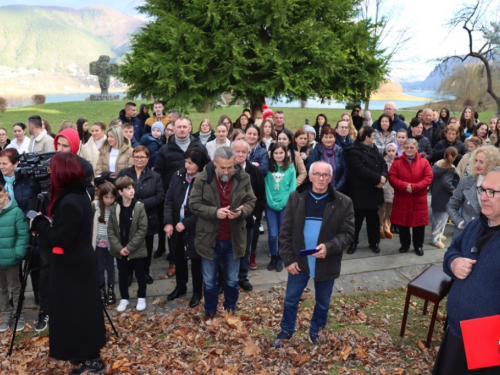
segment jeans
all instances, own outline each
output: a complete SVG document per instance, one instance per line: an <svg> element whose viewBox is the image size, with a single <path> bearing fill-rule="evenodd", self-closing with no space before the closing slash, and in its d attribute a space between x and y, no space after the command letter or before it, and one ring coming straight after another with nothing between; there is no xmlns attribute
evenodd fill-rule
<svg viewBox="0 0 500 375"><path fill-rule="evenodd" d="M278 238L281 225L283 220L285 208L280 211L276 211L268 206L266 208L266 213L268 232L268 240L269 248L271 255L278 255Z"/></svg>
<svg viewBox="0 0 500 375"><path fill-rule="evenodd" d="M213 259L211 260L204 258L201 259L202 270L204 285L205 311L209 314L215 314L217 311L218 298L217 283L217 275L219 259L222 259L223 263L225 284L224 291L224 309L235 312L239 294L238 283L238 275L240 264L240 259L233 259L233 249L231 240L225 241L216 240L216 244L214 250Z"/></svg>
<svg viewBox="0 0 500 375"><path fill-rule="evenodd" d="M107 275L108 285L115 285L115 274L114 261L114 257L110 255L108 248L104 248L96 246L96 251L98 268L99 286L105 286L105 280L104 271L106 270Z"/></svg>
<svg viewBox="0 0 500 375"><path fill-rule="evenodd" d="M304 272L300 271L298 275L288 274L288 278L284 303L283 317L281 323L282 331L291 334L295 333L295 328L299 302L305 287L306 287L310 276ZM315 299L316 301L310 327L310 335L318 335L320 329L324 329L326 325L332 292L334 284L334 280L323 281L319 282L315 280Z"/></svg>
<svg viewBox="0 0 500 375"><path fill-rule="evenodd" d="M448 213L446 212L442 212L433 210L432 213L432 224L431 243L434 243L441 242L441 237L443 234L448 218Z"/></svg>
<svg viewBox="0 0 500 375"><path fill-rule="evenodd" d="M145 258L137 258L129 260L128 258L123 256L120 258L116 258L119 274L119 287L121 299L129 300L128 282L128 278L131 274L129 268L134 269L138 284L137 298L146 298L146 289L145 268L144 264L145 262Z"/></svg>
<svg viewBox="0 0 500 375"><path fill-rule="evenodd" d="M243 281L248 280L248 276L250 256L252 244L253 234L254 236L254 230L258 232L258 227L253 227L255 228L247 228L247 244L245 253L244 257L240 259L240 265L238 277L239 281Z"/></svg>

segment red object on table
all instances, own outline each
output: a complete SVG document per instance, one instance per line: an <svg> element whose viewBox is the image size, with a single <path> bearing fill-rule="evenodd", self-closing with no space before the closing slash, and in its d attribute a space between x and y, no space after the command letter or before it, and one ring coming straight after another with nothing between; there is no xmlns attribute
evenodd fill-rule
<svg viewBox="0 0 500 375"><path fill-rule="evenodd" d="M487 317L467 320L460 322L467 361L468 369L470 370L496 366L500 366L500 352L499 348L500 332L500 315L496 315Z"/></svg>

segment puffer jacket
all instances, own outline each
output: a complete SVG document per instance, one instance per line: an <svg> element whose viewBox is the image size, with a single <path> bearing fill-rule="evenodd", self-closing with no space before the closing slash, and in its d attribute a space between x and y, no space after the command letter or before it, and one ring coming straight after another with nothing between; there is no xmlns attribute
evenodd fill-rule
<svg viewBox="0 0 500 375"><path fill-rule="evenodd" d="M31 178L21 178L16 172L16 177L13 186L14 194L14 198L18 206L23 212L25 215L29 209L31 190L31 185L32 183ZM0 185L5 186L5 180L2 174L0 174Z"/></svg>
<svg viewBox="0 0 500 375"><path fill-rule="evenodd" d="M155 165L159 149L161 148L163 144L160 139L155 138L150 134L152 133L146 133L148 134L144 134L140 141L140 144L146 147L150 153L150 157L147 166L152 169Z"/></svg>
<svg viewBox="0 0 500 375"><path fill-rule="evenodd" d="M247 160L252 163L255 162L259 163L258 167L264 177L266 176L269 170L269 156L267 151L265 147L263 147L259 144L257 144L250 152L248 156L247 155Z"/></svg>
<svg viewBox="0 0 500 375"><path fill-rule="evenodd" d="M129 235L129 241L126 246L130 253L128 259L144 258L147 257L147 252L145 238L147 232L148 222L144 205L136 200L132 215L132 220ZM120 238L120 229L119 224L121 207L118 203L114 203L110 208L110 214L108 224L108 237L110 244L110 254L115 257L121 259L121 255L119 253L123 248Z"/></svg>
<svg viewBox="0 0 500 375"><path fill-rule="evenodd" d="M18 206L15 200L9 198L0 213L0 269L8 269L18 266L21 262L25 255L29 240L28 224L22 211Z"/></svg>
<svg viewBox="0 0 500 375"><path fill-rule="evenodd" d="M193 188L190 195L189 208L192 213L198 216L196 227L195 245L196 251L200 256L206 259L213 260L214 249L220 228L220 219L217 218L217 210L221 207L219 194L213 161L205 167L205 168L196 178ZM230 208L233 209L243 206L241 214L238 218L230 220L230 230L233 249L233 258L236 259L243 257L246 249L246 239L247 235L246 226L246 217L252 214L256 202L256 198L253 192L249 175L240 168L239 164L234 167L236 171L233 179L230 200Z"/></svg>
<svg viewBox="0 0 500 375"><path fill-rule="evenodd" d="M122 169L133 166L132 154L133 156L133 149L128 138L124 137L124 141L122 146L119 151L116 161L115 168L115 173L118 174ZM109 171L109 163L111 147L106 139L100 150L95 172L96 177L105 171Z"/></svg>
<svg viewBox="0 0 500 375"><path fill-rule="evenodd" d="M82 151L83 151L81 156L85 159L90 162L93 168L94 172L95 172L100 152L100 148L97 148L97 146L92 136L85 145L82 146ZM104 144L107 138L105 134L101 145L101 149Z"/></svg>

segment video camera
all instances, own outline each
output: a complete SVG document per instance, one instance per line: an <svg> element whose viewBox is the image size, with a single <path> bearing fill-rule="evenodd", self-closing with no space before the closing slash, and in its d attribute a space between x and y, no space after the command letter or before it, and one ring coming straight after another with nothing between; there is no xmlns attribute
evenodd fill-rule
<svg viewBox="0 0 500 375"><path fill-rule="evenodd" d="M23 153L15 157L19 162L18 166L15 171L19 176L21 178L27 178L31 177L39 181L50 180L50 172L51 174L50 164L51 158L57 153L53 152L49 152L45 153Z"/></svg>

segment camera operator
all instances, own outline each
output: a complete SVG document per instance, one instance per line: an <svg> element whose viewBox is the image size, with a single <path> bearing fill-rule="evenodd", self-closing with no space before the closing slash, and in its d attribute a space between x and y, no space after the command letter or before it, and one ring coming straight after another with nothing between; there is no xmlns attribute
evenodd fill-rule
<svg viewBox="0 0 500 375"><path fill-rule="evenodd" d="M35 325L35 331L40 332L46 329L49 317L49 292L48 285L49 271L51 248L42 238L38 238L38 242L40 249L40 267L42 267L39 274L39 285L40 309L37 321ZM74 154L77 158L84 171L85 177L85 186L91 200L93 200L95 192L93 181L94 172L92 166L88 161L77 155L80 145L78 133L75 129L65 129L56 136L53 142L55 148L58 152L62 152ZM32 179L32 183L30 205L30 210L36 210L38 194L42 193L42 184L36 179ZM41 208L42 214L46 215L48 211L48 202L44 202Z"/></svg>
<svg viewBox="0 0 500 375"><path fill-rule="evenodd" d="M47 245L50 250L50 284L51 326L49 332L49 342L50 356L56 359L68 361L75 365L82 364L81 368L75 368L70 374L101 373L106 370L98 352L106 343L104 319L100 297L96 256L91 241L91 234L93 223L91 204L84 182L84 171L77 156L67 152L60 152L52 157L50 164L52 172L50 178L51 183L48 216L38 215L32 222L31 228Z"/></svg>

